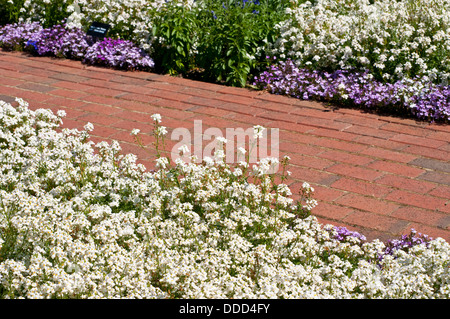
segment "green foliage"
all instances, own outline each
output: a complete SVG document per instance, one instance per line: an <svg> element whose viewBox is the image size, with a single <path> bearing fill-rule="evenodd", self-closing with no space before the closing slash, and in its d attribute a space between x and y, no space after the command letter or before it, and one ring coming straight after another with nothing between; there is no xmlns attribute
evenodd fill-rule
<svg viewBox="0 0 450 319"><path fill-rule="evenodd" d="M203 0L193 9L177 6L169 2L165 9L156 12L153 31L153 55L156 65L160 65L160 71L172 74L186 74L193 70L200 70L202 80L217 82L240 87L245 86L250 76L259 72L265 68L265 58L269 43L273 43L277 36L273 27L285 17L285 9L289 3L285 0L255 0L251 1L227 0L223 2L215 0Z"/></svg>
<svg viewBox="0 0 450 319"><path fill-rule="evenodd" d="M45 28L59 24L66 19L71 14L67 12L67 7L73 3L73 0L58 0L50 1L47 3L41 0L32 1L26 5L25 0L0 0L0 25L4 25L18 22L20 18L25 19L29 19L33 21L40 21Z"/></svg>
<svg viewBox="0 0 450 319"><path fill-rule="evenodd" d="M196 34L196 29L198 26L198 21L196 16L197 12L189 9L183 6L178 6L169 2L165 8L155 14L155 18L153 30L153 35L154 39L152 48L153 56L157 70L166 73L173 75L186 72L192 67L194 67L193 58L191 53L195 42Z"/></svg>
<svg viewBox="0 0 450 319"><path fill-rule="evenodd" d="M12 2L7 0L0 0L0 25L4 25L18 22L19 17L20 13L20 9L22 8L25 1L26 0L13 0Z"/></svg>

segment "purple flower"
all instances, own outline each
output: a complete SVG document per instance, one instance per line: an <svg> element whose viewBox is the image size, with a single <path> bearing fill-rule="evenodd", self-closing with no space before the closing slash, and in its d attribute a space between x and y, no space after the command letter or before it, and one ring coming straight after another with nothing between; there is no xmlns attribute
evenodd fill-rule
<svg viewBox="0 0 450 319"><path fill-rule="evenodd" d="M155 67L152 59L140 49L130 41L109 39L105 39L90 45L90 40L82 30L78 28L68 29L63 25L57 25L50 28L43 29L37 22L30 24L14 24L5 26L0 29L0 47L8 49L16 49L22 47L40 56L44 55L68 58L81 60L85 63L90 64L95 64L126 69L147 69Z"/></svg>
<svg viewBox="0 0 450 319"><path fill-rule="evenodd" d="M408 80L400 80L392 84L376 81L367 71L347 70L337 70L332 73L306 69L300 69L290 60L283 62L269 66L267 70L255 78L254 85L275 94L287 95L306 100L311 99L322 101L333 102L343 105L355 106L365 108L393 111L395 113L403 113L408 112L418 118L433 121L441 120L450 121L450 86L438 85L433 84L426 79L417 78Z"/></svg>
<svg viewBox="0 0 450 319"><path fill-rule="evenodd" d="M88 64L97 65L103 65L111 67L115 67L125 69L147 69L155 67L152 59L140 49L130 41L118 39L105 38L101 41L95 43L90 47L87 50L84 56L83 62Z"/></svg>
<svg viewBox="0 0 450 319"><path fill-rule="evenodd" d="M27 42L30 40L31 36L42 30L42 26L37 22L31 23L18 23L6 25L0 28L0 47L1 47L7 50L21 50L25 47Z"/></svg>

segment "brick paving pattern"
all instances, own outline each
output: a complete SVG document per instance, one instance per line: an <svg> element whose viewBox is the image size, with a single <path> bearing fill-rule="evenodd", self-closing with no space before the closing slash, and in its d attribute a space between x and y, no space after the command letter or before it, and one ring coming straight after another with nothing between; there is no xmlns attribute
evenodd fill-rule
<svg viewBox="0 0 450 319"><path fill-rule="evenodd" d="M226 128L249 128L257 124L270 128L279 128L279 142L280 158L284 155L291 156L289 187L296 192L305 180L315 188L315 197L320 203L312 212L321 222L344 226L362 233L370 240L377 238L385 240L409 233L411 228L434 237L441 237L450 242L450 125L431 124L408 119L370 114L358 110L337 108L315 102L309 102L242 88L235 88L145 72L128 72L84 65L77 61L30 56L25 53L0 51L0 100L13 103L16 96L28 101L31 109L49 108L55 111L63 109L67 114L62 127L82 129L88 121L94 124L93 141L120 141L123 151L133 153L148 167L152 167L155 151L152 147L150 133L153 126L149 115L160 113L170 133L175 128L183 127L193 131L193 120L202 120L203 128L216 127L225 132ZM148 146L148 152L138 147L129 133L135 128L140 129L143 142ZM176 143L168 140L167 150Z"/></svg>

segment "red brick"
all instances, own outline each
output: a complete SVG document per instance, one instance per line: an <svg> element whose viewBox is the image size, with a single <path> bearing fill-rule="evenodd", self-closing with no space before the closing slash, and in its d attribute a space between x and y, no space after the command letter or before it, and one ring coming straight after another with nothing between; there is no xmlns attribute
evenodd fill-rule
<svg viewBox="0 0 450 319"><path fill-rule="evenodd" d="M386 149L398 151L403 149L407 146L403 143L401 143L369 136L361 136L354 139L354 142L362 144L371 146L375 146Z"/></svg>
<svg viewBox="0 0 450 319"><path fill-rule="evenodd" d="M351 213L353 212L353 209L323 202L319 202L318 205L311 210L312 215L321 217L333 220L342 220Z"/></svg>
<svg viewBox="0 0 450 319"><path fill-rule="evenodd" d="M329 110L322 108L324 109L319 109L307 107L296 107L289 113L293 114L300 115L305 118L310 118L310 117L314 118L321 119L328 121L332 121L346 125L348 127L350 123L344 122L346 121L341 121L342 115L334 112L330 112Z"/></svg>
<svg viewBox="0 0 450 319"><path fill-rule="evenodd" d="M403 177L394 175L386 175L381 178L376 180L376 184L377 183L390 186L397 188L411 191L419 193L426 193L435 188L436 186L435 184Z"/></svg>
<svg viewBox="0 0 450 319"><path fill-rule="evenodd" d="M446 200L435 197L415 193L402 190L395 190L384 198L388 200L404 204L432 210L445 206Z"/></svg>
<svg viewBox="0 0 450 319"><path fill-rule="evenodd" d="M407 125L395 123L387 123L380 128L381 130L404 134L425 137L429 135L432 131L429 130L429 129L417 127L417 125Z"/></svg>
<svg viewBox="0 0 450 319"><path fill-rule="evenodd" d="M356 139L359 135L353 133L349 133L340 131L333 130L321 128L319 128L309 132L309 133L313 135L332 138L339 139L347 141L352 141Z"/></svg>
<svg viewBox="0 0 450 319"><path fill-rule="evenodd" d="M290 105L282 104L274 102L264 101L260 101L258 100L254 105L253 103L254 106L262 109L267 110L284 113L288 113L292 112L294 114L298 114L294 111L298 108L296 106Z"/></svg>
<svg viewBox="0 0 450 319"><path fill-rule="evenodd" d="M450 216L445 214L439 213L434 212L436 211L419 208L413 207L401 207L393 212L392 212L390 216L400 219L417 222L418 223L425 224L437 227L442 227L447 225L443 225L443 221L446 217L448 219Z"/></svg>
<svg viewBox="0 0 450 319"><path fill-rule="evenodd" d="M322 170L334 164L333 163L333 162L328 160L315 157L308 156L304 156L300 154L295 156L291 157L290 163L295 165L312 168ZM332 172L331 169L330 172Z"/></svg>
<svg viewBox="0 0 450 319"><path fill-rule="evenodd" d="M383 159L400 162L403 163L408 163L418 157L413 155L402 153L404 152L398 152L384 149L376 147L371 147L361 152L361 154Z"/></svg>
<svg viewBox="0 0 450 319"><path fill-rule="evenodd" d="M163 107L175 109L179 110L184 111L191 109L193 106L194 105L178 101L162 99L158 99L148 102L149 103L153 105Z"/></svg>
<svg viewBox="0 0 450 319"><path fill-rule="evenodd" d="M440 211L445 213L450 214L450 201L446 201L448 202L442 203L436 208Z"/></svg>
<svg viewBox="0 0 450 319"><path fill-rule="evenodd" d="M118 131L117 129L106 126L100 125L96 125L95 124L94 129L91 133L90 131L90 135L104 138L108 138L117 133Z"/></svg>
<svg viewBox="0 0 450 319"><path fill-rule="evenodd" d="M120 99L107 97L98 95L87 95L81 99L83 100L83 101L100 104L110 105L118 105L121 101Z"/></svg>
<svg viewBox="0 0 450 319"><path fill-rule="evenodd" d="M296 122L301 124L325 129L326 130L313 130L313 134L321 136L330 136L329 133L333 130L342 131L352 125L349 124L320 118L301 116L296 118ZM346 135L344 139L349 140L353 139ZM341 132L338 133L342 136L344 134ZM292 117L296 115L288 114Z"/></svg>
<svg viewBox="0 0 450 319"><path fill-rule="evenodd" d="M337 180L335 179L339 178L332 174L328 174L321 171L291 165L288 169L292 173L290 178L300 180L303 182L314 183L327 186Z"/></svg>
<svg viewBox="0 0 450 319"><path fill-rule="evenodd" d="M98 95L110 97L116 97L121 95L125 93L124 91L118 89L104 88L92 87L84 91L89 94Z"/></svg>
<svg viewBox="0 0 450 319"><path fill-rule="evenodd" d="M86 91L92 88L92 86L84 84L78 83L69 82L65 81L59 81L52 84L52 85L56 87L61 88L73 90L82 91Z"/></svg>
<svg viewBox="0 0 450 319"><path fill-rule="evenodd" d="M408 221L398 220L394 218L388 216L384 216L363 211L354 211L343 219L344 222L376 230L388 232L394 234L399 234L403 232L408 227L409 223Z"/></svg>
<svg viewBox="0 0 450 319"><path fill-rule="evenodd" d="M127 119L123 119L110 125L113 127L128 131L130 134L133 129L139 129L142 133L149 134L153 131L154 128L152 124L149 123L147 124L140 122L132 121Z"/></svg>
<svg viewBox="0 0 450 319"><path fill-rule="evenodd" d="M436 149L429 150L431 148L414 145L407 145L402 151L416 155L420 155L420 156L432 158L440 160L447 161L449 160L449 153L450 152Z"/></svg>
<svg viewBox="0 0 450 319"><path fill-rule="evenodd" d="M384 174L376 171L352 165L346 164L337 164L327 168L326 171L345 176L351 177L368 181L372 181Z"/></svg>
<svg viewBox="0 0 450 319"><path fill-rule="evenodd" d="M95 124L100 124L104 125L109 126L120 121L120 119L116 117L101 115L103 114L93 113L88 113L86 114L81 116L76 119L87 122L91 122L95 127Z"/></svg>
<svg viewBox="0 0 450 319"><path fill-rule="evenodd" d="M19 86L23 84L27 83L27 82L23 80L15 79L9 77L5 77L2 75L0 75L0 85L3 86Z"/></svg>
<svg viewBox="0 0 450 319"><path fill-rule="evenodd" d="M333 151L335 150L331 151L327 151L323 153L322 152L319 156L323 158L345 163L359 165L366 165L374 160L370 158L339 151Z"/></svg>
<svg viewBox="0 0 450 319"><path fill-rule="evenodd" d="M308 145L290 142L280 141L279 146L280 151L284 151L289 154L301 154L310 156L314 156L320 154L323 150L320 148L316 147L312 145ZM282 137L284 132L280 132L280 140ZM297 155L293 155L292 158L293 160L294 156L299 156ZM323 159L324 161L328 161L327 159Z"/></svg>
<svg viewBox="0 0 450 319"><path fill-rule="evenodd" d="M337 181L332 184L331 183L331 187L347 191L369 196L373 196L379 198L381 198L390 193L392 190L391 188L383 186L358 180L355 180L343 177Z"/></svg>
<svg viewBox="0 0 450 319"><path fill-rule="evenodd" d="M53 95L64 97L72 99L82 99L87 97L89 95L86 93L81 91L77 91L64 89L57 89L52 91L51 90L50 94Z"/></svg>
<svg viewBox="0 0 450 319"><path fill-rule="evenodd" d="M377 170L405 176L410 177L416 177L425 172L425 170L410 166L411 165L406 165L387 161L379 160L376 161L371 163L366 166L366 167Z"/></svg>
<svg viewBox="0 0 450 319"><path fill-rule="evenodd" d="M344 132L348 132L357 134L361 136L370 136L383 139L388 139L394 136L396 134L394 133L388 132L380 130L376 128L373 128L356 125L352 125L352 126L345 129Z"/></svg>
<svg viewBox="0 0 450 319"><path fill-rule="evenodd" d="M383 215L388 215L399 207L399 205L381 200L355 194L346 194L334 202L342 205L359 209Z"/></svg>
<svg viewBox="0 0 450 319"><path fill-rule="evenodd" d="M107 115L112 115L118 113L120 113L122 110L116 107L105 105L93 103L86 103L79 109L81 109L87 112L97 113Z"/></svg>
<svg viewBox="0 0 450 319"><path fill-rule="evenodd" d="M448 132L437 131L428 135L427 138L433 139L434 140L438 140L446 142L448 144L449 144L450 138L450 133Z"/></svg>
<svg viewBox="0 0 450 319"><path fill-rule="evenodd" d="M450 199L450 187L441 185L438 187L437 187L428 193L430 195L439 197L447 199Z"/></svg>
<svg viewBox="0 0 450 319"><path fill-rule="evenodd" d="M296 123L282 122L284 121L274 120L272 122L272 127L277 128L278 128L282 131L288 131L302 133L310 132L313 128L310 126Z"/></svg>
<svg viewBox="0 0 450 319"><path fill-rule="evenodd" d="M446 144L446 142L438 140L434 140L427 137L425 137L427 138L410 135L402 134L398 134L391 138L391 140L408 144L409 145L415 145L422 146L430 148L438 148Z"/></svg>
<svg viewBox="0 0 450 319"><path fill-rule="evenodd" d="M350 142L335 140L334 140L326 138L318 138L312 142L313 144L332 149L340 150L350 152L356 153L364 150L368 147L365 145Z"/></svg>
<svg viewBox="0 0 450 319"><path fill-rule="evenodd" d="M337 199L343 195L345 193L342 191L340 191L332 188L314 184L310 184L314 189L313 199L314 198L323 201L327 201L331 202Z"/></svg>
<svg viewBox="0 0 450 319"><path fill-rule="evenodd" d="M364 116L357 116L349 114L342 114L337 120L337 121L347 123L364 127L373 128L378 128L386 123L383 122L378 120L379 119L368 118Z"/></svg>

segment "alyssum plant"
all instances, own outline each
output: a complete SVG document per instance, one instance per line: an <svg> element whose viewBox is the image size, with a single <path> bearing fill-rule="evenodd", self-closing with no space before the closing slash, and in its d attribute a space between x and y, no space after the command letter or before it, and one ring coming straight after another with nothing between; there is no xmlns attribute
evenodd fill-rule
<svg viewBox="0 0 450 319"><path fill-rule="evenodd" d="M134 154L122 154L119 143L91 142L88 136L94 125L89 123L81 130L59 128L65 113L41 109L32 112L25 101L17 98L17 107L0 101L0 297L6 298L345 298L450 298L450 245L442 239L413 240L409 237L386 245L377 240L368 242L359 234L329 225L321 225L309 212L316 203L311 196L313 189L305 182L302 202L294 202L282 176L280 184L266 172L275 159L264 159L251 168L245 160L231 167L223 161L224 153L218 150L213 158L205 158L201 164L179 161L172 163L161 155L157 157L155 171L147 171ZM168 130L161 125L161 116L154 114L155 136L158 146ZM139 138L138 131L133 129L132 134ZM257 136L262 128L258 127L254 130Z"/></svg>

